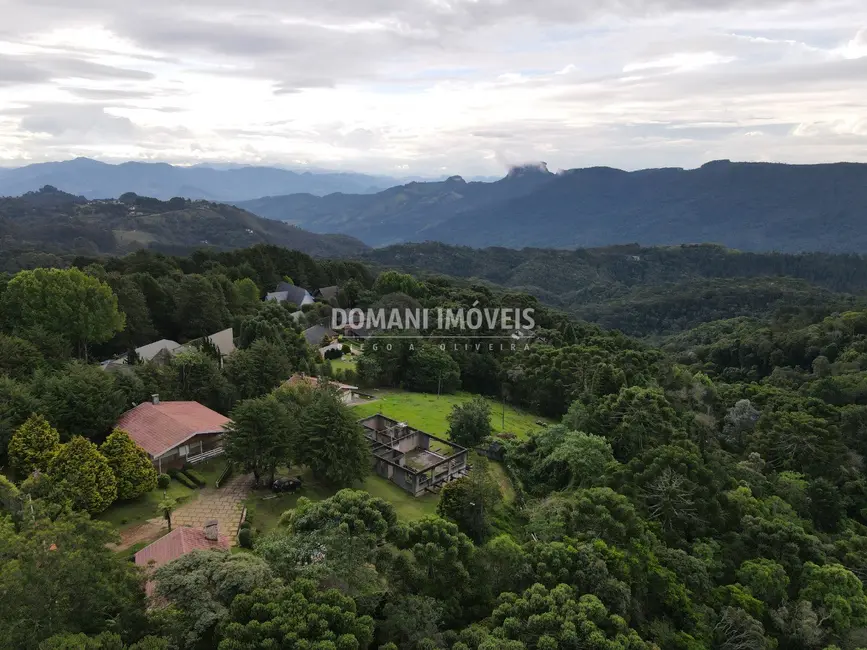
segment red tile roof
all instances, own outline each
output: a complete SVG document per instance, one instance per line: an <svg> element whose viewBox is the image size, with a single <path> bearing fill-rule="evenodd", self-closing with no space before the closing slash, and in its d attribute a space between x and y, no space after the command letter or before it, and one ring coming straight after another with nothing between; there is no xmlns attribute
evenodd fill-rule
<svg viewBox="0 0 867 650"><path fill-rule="evenodd" d="M150 455L155 458L183 443L198 434L222 432L230 419L196 402L188 401L154 403L145 402L124 413L118 421L116 427L126 431L135 442Z"/></svg>
<svg viewBox="0 0 867 650"><path fill-rule="evenodd" d="M206 539L203 529L187 527L179 527L139 551L135 555L135 563L140 566L153 569L168 563L194 550L224 549L228 550L230 546L229 540L223 535L218 535L218 541L213 541ZM155 585L149 581L146 586L147 595L152 595Z"/></svg>

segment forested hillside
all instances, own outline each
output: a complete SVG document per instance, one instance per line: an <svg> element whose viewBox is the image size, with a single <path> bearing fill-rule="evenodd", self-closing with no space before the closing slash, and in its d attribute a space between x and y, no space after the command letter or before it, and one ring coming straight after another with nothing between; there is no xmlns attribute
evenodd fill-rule
<svg viewBox="0 0 867 650"><path fill-rule="evenodd" d="M295 227L265 219L228 205L177 198L166 201L126 193L118 200L89 200L60 191L52 187L44 187L40 191L27 193L19 197L0 197L0 260L9 260L1 267L14 267L16 258L23 260L20 265L27 265L28 252L37 258L46 254L123 254L139 248L184 252L203 247L222 249L239 248L259 243L272 243L319 256L347 256L365 249L365 245L353 238L341 235L317 235Z"/></svg>
<svg viewBox="0 0 867 650"><path fill-rule="evenodd" d="M526 294L449 278L373 272L358 262L321 262L269 246L230 252L202 251L183 259L143 251L124 258L79 258L72 269L25 271L0 281L0 432L5 478L0 477L0 640L3 650L301 650L857 650L867 646L867 476L867 309L831 310L803 319L744 318L712 322L681 333L659 348L548 309ZM472 446L501 445L502 462L473 455L470 475L447 484L436 497L436 514L410 518L384 478L368 475L372 462L353 414L329 388L280 388L293 372L329 375L333 370L304 342L290 306L260 301L260 295L286 276L302 286L339 285L335 298L306 307L305 320L327 319L333 306L534 308L537 324L529 341L493 345L494 326L456 344L445 331L421 330L417 339L389 340L375 334L341 379L376 388L449 393L459 390L486 395L556 421L535 430L492 434L490 402L474 400L451 411L446 436ZM232 417L226 452L251 479L285 466L311 473L319 490L306 487L268 531L250 521L236 551L192 551L150 573L107 546L118 539L110 512L134 491L151 491L158 478L126 473L138 457L111 428L120 412L156 392L164 399L196 400ZM127 372L107 372L90 362L94 355L155 337L191 338L232 323L239 349L219 363L207 346L158 363L132 363ZM173 503L161 500L158 515L171 521Z"/></svg>
<svg viewBox="0 0 867 650"><path fill-rule="evenodd" d="M429 243L393 246L364 252L363 260L416 273L439 273L482 280L530 293L549 305L557 306L582 319L637 336L669 334L689 329L704 322L741 316L799 315L803 317L865 304L864 297L867 287L867 258L855 255L756 253L742 252L711 245L645 248L634 245L570 251L494 248L478 249Z"/></svg>
<svg viewBox="0 0 867 650"><path fill-rule="evenodd" d="M571 249L635 243L646 246L691 243L715 243L742 250L799 252L804 251L861 252L867 249L867 164L794 165L713 161L697 169L651 169L629 172L608 168L573 169L552 175L543 165L519 167L496 183L466 183L459 176L440 183L416 183L395 187L373 195L279 196L239 204L259 215L291 222L315 232L350 234L375 247L402 242L436 241L474 247L504 246Z"/></svg>

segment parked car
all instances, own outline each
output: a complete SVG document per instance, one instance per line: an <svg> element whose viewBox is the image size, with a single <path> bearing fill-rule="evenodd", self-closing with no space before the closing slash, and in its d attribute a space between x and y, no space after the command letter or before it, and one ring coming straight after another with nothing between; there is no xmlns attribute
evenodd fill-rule
<svg viewBox="0 0 867 650"><path fill-rule="evenodd" d="M293 493L302 487L302 480L299 478L277 478L272 485L272 490L275 492L286 492Z"/></svg>

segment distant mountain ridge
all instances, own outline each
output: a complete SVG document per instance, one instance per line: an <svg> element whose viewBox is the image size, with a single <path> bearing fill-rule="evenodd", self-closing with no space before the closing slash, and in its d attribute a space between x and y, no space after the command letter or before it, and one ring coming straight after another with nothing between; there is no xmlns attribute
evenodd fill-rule
<svg viewBox="0 0 867 650"><path fill-rule="evenodd" d="M571 249L633 243L647 246L711 242L746 251L782 251L867 252L867 164L849 163L806 165L713 161L696 169L666 168L630 172L604 167L577 169L551 174L544 165L516 167L507 177L493 183L466 183L459 176L435 183L410 183L370 195L281 196L236 203L261 216L288 221L315 232L340 232L354 236L374 247L406 242L436 241L479 248L491 246Z"/></svg>
<svg viewBox="0 0 867 650"><path fill-rule="evenodd" d="M177 198L167 201L126 193L121 200L92 200L70 194L49 186L37 192L31 192L19 197L0 198L0 253L12 251L36 251L60 254L123 254L141 248L150 248L167 252L180 253L203 247L210 247L225 250L265 243L282 246L320 257L344 257L358 254L368 247L360 241L344 235L314 234L292 225L262 218L228 204Z"/></svg>
<svg viewBox="0 0 867 650"><path fill-rule="evenodd" d="M320 195L341 192L360 194L379 191L401 182L392 178L355 173L294 171L272 167L229 165L196 165L187 167L170 165L165 163L131 162L110 164L86 158L77 158L69 161L40 163L9 169L0 169L0 196L17 196L49 185L70 193L92 199L116 198L127 191L164 200L176 197L227 202L278 194L305 193Z"/></svg>
<svg viewBox="0 0 867 650"><path fill-rule="evenodd" d="M427 236L428 229L470 210L484 210L498 202L513 200L538 190L557 177L543 165L513 168L506 177L494 182L467 182L460 176L453 176L443 181L431 182L414 182L390 188L376 194L364 195L335 194L319 197L307 194L269 197L234 204L263 217L287 221L316 232L344 232L375 246L436 238Z"/></svg>

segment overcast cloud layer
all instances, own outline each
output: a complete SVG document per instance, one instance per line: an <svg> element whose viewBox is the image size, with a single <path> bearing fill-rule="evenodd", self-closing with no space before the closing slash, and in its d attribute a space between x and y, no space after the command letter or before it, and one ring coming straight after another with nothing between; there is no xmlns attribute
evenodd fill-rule
<svg viewBox="0 0 867 650"><path fill-rule="evenodd" d="M109 161L133 159L188 163L207 161L271 164L302 164L388 174L497 174L508 164L544 160L553 169L605 164L628 169L663 166L693 167L717 158L790 162L867 161L867 4L862 0L783 2L764 0L249 0L74 0L0 0L0 166L87 156Z"/></svg>

